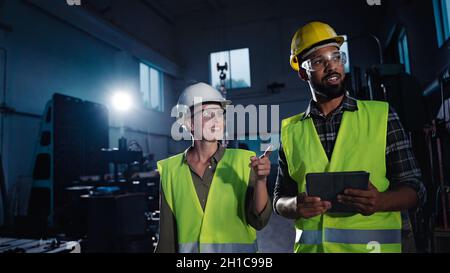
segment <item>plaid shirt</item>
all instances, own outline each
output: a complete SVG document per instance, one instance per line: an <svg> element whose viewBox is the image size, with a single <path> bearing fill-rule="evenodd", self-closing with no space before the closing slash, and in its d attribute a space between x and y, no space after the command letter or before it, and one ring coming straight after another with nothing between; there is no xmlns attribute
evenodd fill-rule
<svg viewBox="0 0 450 273"><path fill-rule="evenodd" d="M389 110L387 129L386 156L386 175L392 186L403 185L411 187L417 192L419 201L419 206L423 206L426 200L426 190L422 182L421 172L414 156L409 138L403 127L397 114L391 106ZM344 111L358 111L357 100L346 95L340 106L326 117L321 112L316 102L311 101L302 120L312 118L323 147L329 159L331 158ZM274 208L277 201L282 197L295 197L298 193L297 184L289 175L287 164L284 152L281 146L279 153L279 165L277 181L275 186L274 195ZM406 219L406 213L402 214Z"/></svg>

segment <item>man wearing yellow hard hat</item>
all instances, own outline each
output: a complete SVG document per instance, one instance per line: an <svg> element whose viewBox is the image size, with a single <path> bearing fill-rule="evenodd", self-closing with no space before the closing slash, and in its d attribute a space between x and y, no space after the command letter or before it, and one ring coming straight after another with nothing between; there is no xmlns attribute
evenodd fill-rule
<svg viewBox="0 0 450 273"><path fill-rule="evenodd" d="M356 100L350 96L344 85L346 54L340 50L345 37L337 35L333 27L321 22L311 22L300 28L292 38L290 63L301 79L309 84L312 96L311 102L305 112L283 120L281 134L282 147L279 152L279 171L274 194L274 207L277 213L287 218L296 220L295 224L296 232L295 252L315 253L320 252L330 253L402 252L402 212L422 204L425 200L425 189L421 180L421 174L413 154L409 140L395 111L385 102ZM367 190L347 189L337 197L337 204L344 204L357 212L351 213L340 213L330 212L333 203L306 194L306 175L312 173L336 173L362 171L369 173L369 185Z"/></svg>

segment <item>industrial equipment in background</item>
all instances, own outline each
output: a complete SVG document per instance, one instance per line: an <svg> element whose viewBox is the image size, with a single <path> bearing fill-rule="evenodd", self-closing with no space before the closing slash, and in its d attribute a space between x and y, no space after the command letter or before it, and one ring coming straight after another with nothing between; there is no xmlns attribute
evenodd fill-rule
<svg viewBox="0 0 450 273"><path fill-rule="evenodd" d="M428 167L427 169L430 179L428 187L429 193L429 203L431 215L428 220L429 233L428 248L433 252L450 252L450 167L450 131L448 130L450 120L449 116L450 84L450 67L448 65L436 79L428 85L423 94L426 99L428 111L431 122L424 127L424 131L426 142L428 161Z"/></svg>
<svg viewBox="0 0 450 273"><path fill-rule="evenodd" d="M449 252L450 238L450 186L449 182L450 176L450 133L449 128L450 85L449 69L448 67L432 82L424 89L415 77L405 72L403 64L380 64L373 67L365 72L364 77L361 76L361 68L353 68L353 84L354 96L359 99L387 101L396 110L405 129L408 132L415 156L422 171L423 181L427 189L427 203L423 208L410 212L418 251L423 252Z"/></svg>
<svg viewBox="0 0 450 273"><path fill-rule="evenodd" d="M285 88L286 85L283 83L274 82L272 83L267 85L267 88L269 92L274 94L279 93L280 93L283 88Z"/></svg>
<svg viewBox="0 0 450 273"><path fill-rule="evenodd" d="M108 110L105 106L60 94L54 94L52 98L46 105L35 150L32 177L32 187L28 207L28 215L24 220L33 223L33 230L30 235L42 235L52 231L47 228L57 229L61 224L66 201L65 196L66 188L71 187L80 175L106 173L108 165L102 161L101 148L109 146L109 129ZM30 223L22 223L19 228L25 228Z"/></svg>
<svg viewBox="0 0 450 273"><path fill-rule="evenodd" d="M217 63L217 70L219 73L220 85L219 90L224 98L226 99L227 97L227 90L226 85L227 75L226 71L228 71L228 63L226 62L225 61L224 65L219 65L221 64ZM221 141L224 147L228 147L229 143L229 142L226 137Z"/></svg>
<svg viewBox="0 0 450 273"><path fill-rule="evenodd" d="M73 241L65 242L67 241L60 241L59 239L39 240L22 239L10 238L0 238L0 253L7 254L30 253L46 253L50 254L55 253L81 253L81 248L79 242Z"/></svg>
<svg viewBox="0 0 450 273"><path fill-rule="evenodd" d="M217 70L220 74L219 75L220 82L220 86L219 90L222 94L225 99L227 97L227 93L226 84L227 75L224 71L228 71L228 64L226 61L224 65L219 65L221 64L217 63Z"/></svg>
<svg viewBox="0 0 450 273"><path fill-rule="evenodd" d="M118 148L109 148L109 113L107 108L102 105L55 93L46 106L41 126L33 164L33 177L26 215L16 215L10 233L2 237L13 238L27 238L17 243L33 246L37 245L28 238L38 239L58 237L60 242L80 242L82 252L153 252L158 238L159 216L159 175L153 163L153 155L145 155L136 140L128 142L124 137L119 139Z"/></svg>
<svg viewBox="0 0 450 273"><path fill-rule="evenodd" d="M374 66L365 73L367 85L365 92L362 92L364 98L372 100L387 101L395 109L401 120L405 128L408 132L419 131L422 129L426 121L426 117L423 113L425 112L425 105L422 96L422 87L415 77L404 72L404 67L400 64L385 64Z"/></svg>

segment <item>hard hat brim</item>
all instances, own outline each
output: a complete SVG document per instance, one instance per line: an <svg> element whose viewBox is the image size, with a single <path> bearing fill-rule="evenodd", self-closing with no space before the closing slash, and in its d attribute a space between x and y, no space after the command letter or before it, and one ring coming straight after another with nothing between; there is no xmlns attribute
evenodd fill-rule
<svg viewBox="0 0 450 273"><path fill-rule="evenodd" d="M224 108L232 103L232 102L233 101L229 100L223 99L225 100L209 100L202 102L202 104L215 103L220 103L222 106Z"/></svg>
<svg viewBox="0 0 450 273"><path fill-rule="evenodd" d="M202 102L201 105L207 104L210 103L216 103L220 104L223 109L227 108L226 107L226 106L231 105L232 101L231 100L227 100L223 99L225 100L210 100ZM189 110L193 110L191 109L198 105L199 104L194 104L193 106L189 107L186 105L182 104L178 104L176 105L178 113L179 112L183 112L184 113Z"/></svg>
<svg viewBox="0 0 450 273"><path fill-rule="evenodd" d="M306 48L298 54L296 55L301 57L305 56L305 54L313 50L320 45L324 45L336 43L339 47L341 47L345 41L345 37L343 36L338 36L328 39L324 40L313 44Z"/></svg>

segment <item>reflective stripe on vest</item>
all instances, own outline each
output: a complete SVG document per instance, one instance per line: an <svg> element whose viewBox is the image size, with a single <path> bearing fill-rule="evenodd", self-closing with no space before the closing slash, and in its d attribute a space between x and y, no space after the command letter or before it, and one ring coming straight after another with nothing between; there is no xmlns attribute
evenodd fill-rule
<svg viewBox="0 0 450 273"><path fill-rule="evenodd" d="M207 243L200 244L201 253L255 253L258 249L256 240L253 244L240 244L236 243L230 244L205 244ZM179 253L199 253L199 248L198 250L199 243L185 243L183 244L179 244Z"/></svg>
<svg viewBox="0 0 450 273"><path fill-rule="evenodd" d="M368 244L371 242L376 242L382 244L401 244L401 232L399 229L385 230L360 230L338 229L330 229L328 228L324 230L325 238L323 241L322 235L322 231L311 231L303 230L305 231L298 230L295 232L300 233L298 236L300 239L298 243L303 244L320 244L323 242L337 243L348 244Z"/></svg>
<svg viewBox="0 0 450 273"><path fill-rule="evenodd" d="M178 248L179 253L198 253L198 243L181 243L183 244L179 244L179 250Z"/></svg>

